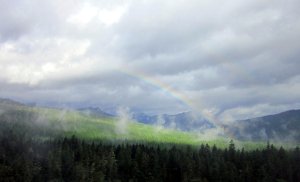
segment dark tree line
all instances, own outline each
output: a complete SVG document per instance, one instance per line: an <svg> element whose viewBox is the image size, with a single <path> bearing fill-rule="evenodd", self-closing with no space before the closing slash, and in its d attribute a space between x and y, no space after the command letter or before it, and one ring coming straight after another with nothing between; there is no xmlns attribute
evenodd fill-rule
<svg viewBox="0 0 300 182"><path fill-rule="evenodd" d="M166 146L162 144L153 144L149 145L145 144L110 144L96 143L83 141L74 137L54 140L46 140L46 141L27 139L14 134L8 130L6 134L1 136L0 145L0 181L93 181L170 181L174 182L179 181L244 181L248 182L261 181L291 181L300 182L300 151L298 147L292 150L286 150L282 148L276 148L271 145L267 145L265 149L249 151L236 149L233 142L230 143L227 149L220 149L215 146L202 145L197 148L189 146Z"/></svg>

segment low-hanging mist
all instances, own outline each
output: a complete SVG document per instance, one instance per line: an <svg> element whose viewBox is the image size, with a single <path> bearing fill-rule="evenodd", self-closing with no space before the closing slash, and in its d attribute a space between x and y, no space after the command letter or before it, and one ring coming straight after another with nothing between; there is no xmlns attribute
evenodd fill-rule
<svg viewBox="0 0 300 182"><path fill-rule="evenodd" d="M117 122L115 124L115 130L116 134L121 135L125 135L125 137L128 133L129 132L128 129L130 123L133 122L132 117L130 111L131 110L127 107L119 107L117 111Z"/></svg>

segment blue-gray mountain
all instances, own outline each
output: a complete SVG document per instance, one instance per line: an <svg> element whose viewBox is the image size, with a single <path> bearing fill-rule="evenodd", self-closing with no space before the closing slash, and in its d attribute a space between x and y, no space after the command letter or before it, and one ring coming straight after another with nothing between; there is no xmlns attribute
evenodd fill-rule
<svg viewBox="0 0 300 182"><path fill-rule="evenodd" d="M115 116L102 110L101 108L97 107L89 107L85 108L81 108L77 109L79 111L83 113L84 114L97 117L115 117Z"/></svg>
<svg viewBox="0 0 300 182"><path fill-rule="evenodd" d="M0 105L2 109L7 107L18 106L23 106L25 105L21 103L10 99L4 98L0 98Z"/></svg>
<svg viewBox="0 0 300 182"><path fill-rule="evenodd" d="M188 131L203 130L215 127L211 122L199 115L195 114L191 112L184 112L179 114L169 115L167 114L150 116L143 113L134 113L132 118L139 122L147 124L162 126L168 128L179 129L177 130Z"/></svg>
<svg viewBox="0 0 300 182"><path fill-rule="evenodd" d="M255 141L268 140L285 141L292 142L290 141L300 142L300 110L291 110L277 114L260 117L249 119L237 121L230 125L224 126L226 131L235 136L239 139L244 140L257 140Z"/></svg>

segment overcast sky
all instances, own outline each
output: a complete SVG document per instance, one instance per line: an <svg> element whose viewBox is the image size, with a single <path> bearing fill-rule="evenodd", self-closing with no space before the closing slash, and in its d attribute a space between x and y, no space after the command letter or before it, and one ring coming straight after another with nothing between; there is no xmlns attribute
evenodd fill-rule
<svg viewBox="0 0 300 182"><path fill-rule="evenodd" d="M195 110L205 115L212 115L219 120L227 120L240 119L274 113L294 108L300 108L300 0L229 0L225 1L207 0L140 0L118 1L96 0L92 1L66 0L0 0L0 97L11 98L27 103L34 102L43 105L76 107L97 106L107 110L122 106L148 113L174 113L191 110Z"/></svg>

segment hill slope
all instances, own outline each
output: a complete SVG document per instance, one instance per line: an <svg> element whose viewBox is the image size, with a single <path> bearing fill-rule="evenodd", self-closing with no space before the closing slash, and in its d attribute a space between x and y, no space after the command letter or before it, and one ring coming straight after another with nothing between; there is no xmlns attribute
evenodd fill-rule
<svg viewBox="0 0 300 182"><path fill-rule="evenodd" d="M291 110L277 114L260 117L238 121L236 121L232 126L226 126L228 131L232 133L238 138L244 140L263 140L284 141L288 142L295 141L300 142L300 110Z"/></svg>
<svg viewBox="0 0 300 182"><path fill-rule="evenodd" d="M125 121L121 119L109 117L99 117L89 116L80 112L71 110L65 110L49 108L32 107L5 100L5 102L0 101L0 133L4 133L4 131L12 130L25 135L31 135L40 138L46 138L60 136L69 136L74 135L86 139L102 139L115 141L118 140L157 142L177 143L194 144L200 143L200 139L195 134L173 130L156 127L132 121Z"/></svg>

